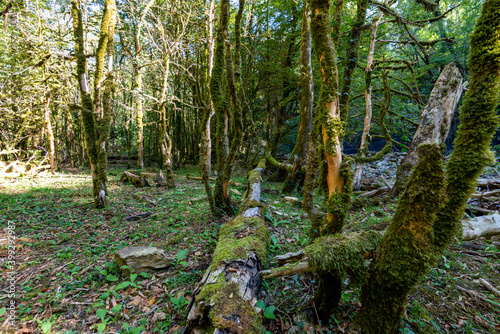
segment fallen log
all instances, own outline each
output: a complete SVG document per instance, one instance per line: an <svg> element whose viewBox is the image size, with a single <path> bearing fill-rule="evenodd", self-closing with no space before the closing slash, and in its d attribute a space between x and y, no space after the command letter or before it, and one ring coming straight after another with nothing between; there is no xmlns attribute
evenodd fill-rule
<svg viewBox="0 0 500 334"><path fill-rule="evenodd" d="M463 229L463 240L467 241L475 239L481 237L491 237L496 235L500 235L500 213L494 213L496 214L470 218L472 219L466 219L462 221Z"/></svg>
<svg viewBox="0 0 500 334"><path fill-rule="evenodd" d="M260 316L255 306L257 301L256 296L260 282L259 274L262 262L266 261L270 238L268 228L264 220L263 206L260 202L260 186L265 165L264 159L259 162L257 168L249 172L247 188L237 217L222 227L219 233L219 239L213 257L212 262L195 291L195 295L188 307L187 328L185 333L203 333L209 331L215 333L261 333L263 329Z"/></svg>
<svg viewBox="0 0 500 334"><path fill-rule="evenodd" d="M139 176L127 171L125 171L121 174L120 181L126 183L128 182L136 187L149 187L150 185L147 180L146 178Z"/></svg>
<svg viewBox="0 0 500 334"><path fill-rule="evenodd" d="M230 180L229 183L229 185L237 187L243 187L243 184L240 183L236 181L232 180ZM187 179L190 179L202 181L202 178L200 177L192 176L188 174L186 176ZM216 179L212 177L209 177L209 181L215 181Z"/></svg>
<svg viewBox="0 0 500 334"><path fill-rule="evenodd" d="M499 189L500 187L500 179L493 179L479 178L478 180L477 178L476 186L481 188L484 189L492 190L493 189Z"/></svg>

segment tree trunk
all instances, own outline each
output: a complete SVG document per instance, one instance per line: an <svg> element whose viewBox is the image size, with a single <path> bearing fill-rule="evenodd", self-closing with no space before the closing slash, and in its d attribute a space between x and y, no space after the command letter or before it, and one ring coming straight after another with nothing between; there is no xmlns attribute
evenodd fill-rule
<svg viewBox="0 0 500 334"><path fill-rule="evenodd" d="M80 0L72 0L72 13L75 44L75 53L77 61L77 74L82 102L81 106L86 148L90 163L93 183L93 193L94 203L97 208L101 208L106 205L107 187L106 165L107 161L106 144L109 134L109 129L111 117L111 101L113 88L112 67L112 48L116 11L116 5L114 0L104 0L104 10L101 23L99 41L96 51L96 64L94 84L94 99L92 99L88 86L87 75L87 58L84 51L83 26ZM103 77L106 51L109 55L107 76ZM101 101L103 107L101 111Z"/></svg>
<svg viewBox="0 0 500 334"><path fill-rule="evenodd" d="M369 277L367 284L363 286L361 295L362 307L358 317L358 322L362 329L362 333L387 334L397 332L404 312L408 293L428 271L435 261L433 244L434 238L432 225L438 211L445 202L445 180L443 168L442 155L440 148L434 144L425 144L419 147L419 161L398 203L397 209L392 220L377 249L375 257L369 271Z"/></svg>
<svg viewBox="0 0 500 334"><path fill-rule="evenodd" d="M224 190L224 172L226 164L228 151L228 104L224 97L223 90L223 77L225 58L224 60L225 52L224 51L228 28L229 20L229 0L222 0L220 4L220 24L216 39L214 59L214 67L212 72L212 76L210 80L210 89L211 97L214 107L217 124L216 136L217 156L217 180L214 189L214 204L218 215L220 215L228 209L225 207L227 195Z"/></svg>
<svg viewBox="0 0 500 334"><path fill-rule="evenodd" d="M45 99L44 116L45 126L47 133L47 137L49 144L49 155L51 170L52 173L55 173L56 166L55 165L55 153L54 136L51 123L50 116L50 93L48 89L47 88L45 95L46 101Z"/></svg>
<svg viewBox="0 0 500 334"><path fill-rule="evenodd" d="M407 154L398 167L396 181L394 186L391 191L391 196L398 196L403 190L412 169L416 164L418 158L416 153L419 145L423 143L434 143L438 145L443 145L447 137L455 110L463 90L462 81L462 77L458 70L453 64L449 64L444 69L435 84L425 108L422 112L421 117L420 124L416 131Z"/></svg>
<svg viewBox="0 0 500 334"><path fill-rule="evenodd" d="M263 330L260 317L256 311L257 293L260 282L259 272L261 268L261 263L266 262L269 243L269 231L264 221L264 214L262 205L260 201L260 184L265 166L265 160L261 160L257 168L250 172L248 176L247 190L244 195L242 204L237 217L222 227L219 233L219 238L212 262L210 266L205 273L199 287L195 291L196 296L192 300L188 308L187 327L187 333L200 333L215 329L214 333L224 333L228 332L245 334L250 333L260 334Z"/></svg>
<svg viewBox="0 0 500 334"><path fill-rule="evenodd" d="M309 7L306 0L304 0L302 22L300 68L301 88L302 92L298 130L296 144L290 156L293 157L298 156L298 169L289 173L282 189L282 193L291 193L297 184L297 172L301 167L306 165L309 147L310 135L312 128L312 123L314 96L314 86L311 59L311 52L310 13Z"/></svg>
<svg viewBox="0 0 500 334"><path fill-rule="evenodd" d="M340 117L338 90L338 76L336 58L336 51L331 37L330 0L309 0L312 14L311 23L311 34L320 67L321 81L321 89L318 104L318 116L321 133L317 133L321 138L323 146L323 152L326 158L327 165L326 180L328 187L327 201L326 205L327 209L326 217L321 225L313 224L312 229L317 231L318 235L326 235L340 232L343 226L344 218L350 203L350 168L348 164L342 164L342 150L343 124ZM328 319L333 309L337 306L341 293L339 281L340 277L333 277L322 271L319 276L320 286L317 290L323 292L316 294L318 312L323 320Z"/></svg>
<svg viewBox="0 0 500 334"><path fill-rule="evenodd" d="M383 12L381 10L377 17L373 20L368 59L367 60L367 65L365 71L365 103L366 115L365 113L363 132L361 137L360 154L362 156L366 155L369 143L367 139L369 135L371 125L372 113L372 108L371 95L372 91L371 82L371 75L373 68L373 62L375 50L377 28L383 16ZM362 175L365 163L358 162L353 177L353 190L359 190L361 186Z"/></svg>

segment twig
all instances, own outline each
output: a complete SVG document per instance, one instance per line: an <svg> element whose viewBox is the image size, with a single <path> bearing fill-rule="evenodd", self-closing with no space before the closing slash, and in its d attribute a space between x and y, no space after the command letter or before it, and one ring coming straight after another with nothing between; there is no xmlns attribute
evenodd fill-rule
<svg viewBox="0 0 500 334"><path fill-rule="evenodd" d="M480 293L460 287L461 286L456 285L455 287L460 290L465 292L472 296L480 299L496 306L500 306L500 303L490 300Z"/></svg>
<svg viewBox="0 0 500 334"><path fill-rule="evenodd" d="M380 176L384 183L387 187L389 191L392 189L392 188L382 175L380 175Z"/></svg>
<svg viewBox="0 0 500 334"><path fill-rule="evenodd" d="M487 289L497 296L500 297L500 291L491 285L489 282L482 278L479 278L479 282Z"/></svg>

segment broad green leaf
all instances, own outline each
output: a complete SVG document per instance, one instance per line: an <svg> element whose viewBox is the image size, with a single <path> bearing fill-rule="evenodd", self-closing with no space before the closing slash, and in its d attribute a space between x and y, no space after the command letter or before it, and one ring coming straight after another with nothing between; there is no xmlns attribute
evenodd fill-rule
<svg viewBox="0 0 500 334"><path fill-rule="evenodd" d="M97 327L98 332L101 333L105 330L106 324L107 323L104 322L100 323Z"/></svg>
<svg viewBox="0 0 500 334"><path fill-rule="evenodd" d="M96 312L97 317L103 321L104 321L104 319L107 313L107 310L103 309L98 309Z"/></svg>
<svg viewBox="0 0 500 334"><path fill-rule="evenodd" d="M116 290L124 289L125 288L131 285L132 283L129 281L123 281L125 282L121 282L116 288Z"/></svg>
<svg viewBox="0 0 500 334"><path fill-rule="evenodd" d="M110 310L114 313L116 313L120 311L122 307L123 306L119 304L115 306Z"/></svg>
<svg viewBox="0 0 500 334"><path fill-rule="evenodd" d="M274 319L276 318L274 314L274 312L276 308L275 306L268 306L264 312L264 317L266 317L268 319Z"/></svg>
<svg viewBox="0 0 500 334"><path fill-rule="evenodd" d="M267 305L266 304L264 301L260 300L258 300L256 304L256 307L261 308L259 309L265 310Z"/></svg>
<svg viewBox="0 0 500 334"><path fill-rule="evenodd" d="M118 280L118 277L115 276L111 274L109 275L107 275L106 279L109 281L113 282Z"/></svg>
<svg viewBox="0 0 500 334"><path fill-rule="evenodd" d="M0 309L0 316L1 316L6 313L6 307L4 307Z"/></svg>

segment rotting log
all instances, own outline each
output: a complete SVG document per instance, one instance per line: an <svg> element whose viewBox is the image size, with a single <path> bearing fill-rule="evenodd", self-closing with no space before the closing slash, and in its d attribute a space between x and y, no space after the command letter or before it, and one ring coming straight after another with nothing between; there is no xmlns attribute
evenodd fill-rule
<svg viewBox="0 0 500 334"><path fill-rule="evenodd" d="M234 180L230 180L229 183L229 185L237 187L243 187L243 184L240 183ZM186 176L187 179L197 180L202 181L202 178L200 177L192 176L188 174ZM211 177L210 176L209 181L215 181L216 179Z"/></svg>
<svg viewBox="0 0 500 334"><path fill-rule="evenodd" d="M127 171L125 171L121 174L120 181L125 183L127 182L135 186L136 187L149 187L150 185L146 179L145 177L139 176Z"/></svg>
<svg viewBox="0 0 500 334"><path fill-rule="evenodd" d="M261 263L266 261L270 238L268 228L264 220L263 206L260 201L262 174L265 167L265 159L262 159L254 170L249 172L248 177L247 190L244 195L237 217L222 227L219 233L219 239L210 265L195 291L195 295L188 307L187 328L185 333L262 333L261 318L255 306L257 301L256 296L260 282L260 275Z"/></svg>

